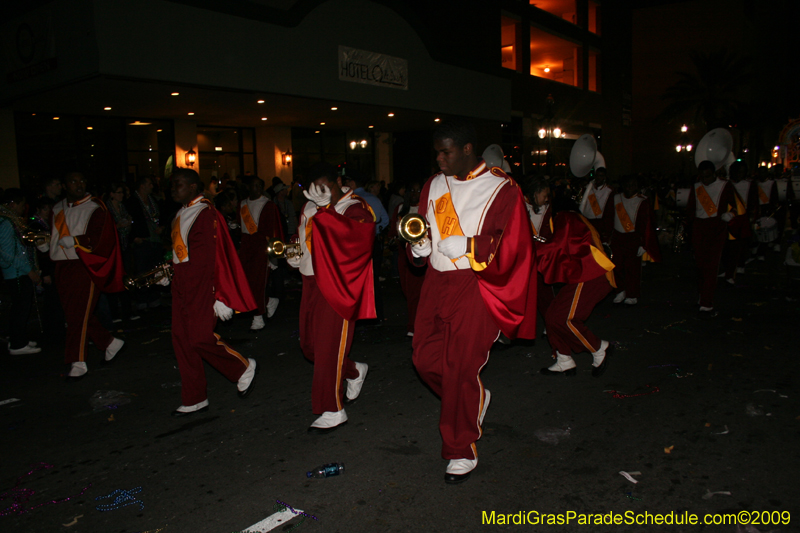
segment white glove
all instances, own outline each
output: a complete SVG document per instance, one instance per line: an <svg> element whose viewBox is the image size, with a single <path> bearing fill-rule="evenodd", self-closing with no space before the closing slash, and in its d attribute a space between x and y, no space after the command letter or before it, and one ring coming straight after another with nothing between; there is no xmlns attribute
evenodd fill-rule
<svg viewBox="0 0 800 533"><path fill-rule="evenodd" d="M639 257L643 256L646 252L646 250L642 247L640 246L638 249L637 253L637 257Z"/></svg>
<svg viewBox="0 0 800 533"><path fill-rule="evenodd" d="M731 212L727 212L723 214L722 214L720 218L725 222L729 222L734 216L735 215Z"/></svg>
<svg viewBox="0 0 800 533"><path fill-rule="evenodd" d="M156 284L165 287L170 285L170 278L166 275L165 275L157 281Z"/></svg>
<svg viewBox="0 0 800 533"><path fill-rule="evenodd" d="M450 259L457 259L465 255L467 251L467 246L468 240L466 236L452 235L438 243L438 251Z"/></svg>
<svg viewBox="0 0 800 533"><path fill-rule="evenodd" d="M279 269L278 268L277 260L275 259L270 259L269 264L269 268L274 271L275 270Z"/></svg>
<svg viewBox="0 0 800 533"><path fill-rule="evenodd" d="M420 243L416 243L411 245L411 251L413 256L417 258L422 258L430 256L432 252L432 242L428 239L424 239L426 240Z"/></svg>
<svg viewBox="0 0 800 533"><path fill-rule="evenodd" d="M300 265L300 257L298 256L294 256L292 257L288 257L286 258L287 264L293 268L298 269Z"/></svg>
<svg viewBox="0 0 800 533"><path fill-rule="evenodd" d="M324 185L316 186L313 182L307 191L303 191L303 193L307 199L313 202L320 207L324 207L330 204L331 200L331 193L327 186Z"/></svg>
<svg viewBox="0 0 800 533"><path fill-rule="evenodd" d="M43 243L45 244L37 245L36 247L40 252L45 253L49 251L50 247L49 243Z"/></svg>
<svg viewBox="0 0 800 533"><path fill-rule="evenodd" d="M232 317L234 313L232 309L227 306L221 301L217 300L214 305L214 310L215 314L220 320L224 321L228 320Z"/></svg>
<svg viewBox="0 0 800 533"><path fill-rule="evenodd" d="M62 237L58 242L59 246L63 247L64 248L73 248L75 245L75 238L71 236L65 236L67 237Z"/></svg>

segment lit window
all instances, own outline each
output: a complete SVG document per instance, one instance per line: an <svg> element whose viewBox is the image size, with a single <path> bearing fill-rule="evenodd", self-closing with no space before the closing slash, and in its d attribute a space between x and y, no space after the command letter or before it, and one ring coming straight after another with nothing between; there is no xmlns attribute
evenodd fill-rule
<svg viewBox="0 0 800 533"><path fill-rule="evenodd" d="M519 33L519 22L509 17L501 16L501 61L502 67L512 70L517 70L518 65L517 56L519 49L517 45L517 41Z"/></svg>
<svg viewBox="0 0 800 533"><path fill-rule="evenodd" d="M576 0L529 0L529 4L537 8L550 13L573 24L577 24L576 4Z"/></svg>
<svg viewBox="0 0 800 533"><path fill-rule="evenodd" d="M590 49L588 56L589 67L588 72L588 90L599 93L601 92L601 61L600 52Z"/></svg>
<svg viewBox="0 0 800 533"><path fill-rule="evenodd" d="M531 28L530 49L531 56L530 71L531 75L544 78L577 87L583 87L582 78L582 46L532 26Z"/></svg>
<svg viewBox="0 0 800 533"><path fill-rule="evenodd" d="M592 0L588 0L588 25L587 29L591 32L597 35L601 35L601 7L599 3Z"/></svg>

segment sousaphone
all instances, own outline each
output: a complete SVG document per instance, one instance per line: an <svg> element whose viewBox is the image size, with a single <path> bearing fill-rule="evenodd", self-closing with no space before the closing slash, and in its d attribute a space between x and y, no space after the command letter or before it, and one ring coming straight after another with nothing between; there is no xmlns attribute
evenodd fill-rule
<svg viewBox="0 0 800 533"><path fill-rule="evenodd" d="M581 178L586 176L595 166L595 162L598 154L596 142L592 134L584 134L576 141L571 150L569 162L570 162L570 172L575 176Z"/></svg>
<svg viewBox="0 0 800 533"><path fill-rule="evenodd" d="M724 128L715 128L704 135L697 147L695 154L695 162L698 167L705 160L711 161L717 170L727 164L732 155L733 140L729 131ZM729 162L732 163L735 158Z"/></svg>

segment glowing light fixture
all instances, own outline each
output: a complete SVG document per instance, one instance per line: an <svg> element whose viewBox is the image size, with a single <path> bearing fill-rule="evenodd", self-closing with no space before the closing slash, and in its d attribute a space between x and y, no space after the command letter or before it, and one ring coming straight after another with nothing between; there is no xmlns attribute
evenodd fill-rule
<svg viewBox="0 0 800 533"><path fill-rule="evenodd" d="M87 130L93 130L93 127L89 126L88 125Z"/></svg>
<svg viewBox="0 0 800 533"><path fill-rule="evenodd" d="M106 106L108 107L104 107L104 110L107 111L111 110L113 108Z"/></svg>
<svg viewBox="0 0 800 533"><path fill-rule="evenodd" d="M327 123L323 122L320 122L320 125L324 125Z"/></svg>
<svg viewBox="0 0 800 533"><path fill-rule="evenodd" d="M374 127L375 126L371 125L367 127L370 129L373 129Z"/></svg>
<svg viewBox="0 0 800 533"><path fill-rule="evenodd" d="M681 145L677 145L676 148L676 152L681 152L683 148Z"/></svg>
<svg viewBox="0 0 800 533"><path fill-rule="evenodd" d="M693 145L689 144L687 145L686 146L686 151L692 151Z"/></svg>
<svg viewBox="0 0 800 533"><path fill-rule="evenodd" d="M440 122L440 118L436 118L435 117L434 122Z"/></svg>
<svg viewBox="0 0 800 533"><path fill-rule="evenodd" d="M681 133L682 131L684 133L688 131L688 127L685 125L684 124L681 128Z"/></svg>
<svg viewBox="0 0 800 533"><path fill-rule="evenodd" d="M286 152L282 153L282 161L283 165L288 166L290 166L292 162L292 154L291 150Z"/></svg>
<svg viewBox="0 0 800 533"><path fill-rule="evenodd" d="M394 113L390 113L389 112L388 117L394 117L395 115Z"/></svg>
<svg viewBox="0 0 800 533"><path fill-rule="evenodd" d="M540 139L544 139L546 135L546 131L544 128L540 128L542 129L538 130L538 135Z"/></svg>
<svg viewBox="0 0 800 533"><path fill-rule="evenodd" d="M547 73L551 72L549 71L551 70L549 66L547 66L544 68L544 72Z"/></svg>
<svg viewBox="0 0 800 533"><path fill-rule="evenodd" d="M334 111L338 110L338 107L331 107L331 110Z"/></svg>
<svg viewBox="0 0 800 533"><path fill-rule="evenodd" d="M265 121L269 118L265 117L262 117L261 120L263 121Z"/></svg>
<svg viewBox="0 0 800 533"><path fill-rule="evenodd" d="M367 144L367 140L361 140L360 143L359 143L362 149L366 148L368 143Z"/></svg>
<svg viewBox="0 0 800 533"><path fill-rule="evenodd" d="M195 151L191 148L185 155L185 164L191 167L195 164L197 155Z"/></svg>
<svg viewBox="0 0 800 533"><path fill-rule="evenodd" d="M352 141L349 143L351 150L355 150L355 149L357 145L356 141Z"/></svg>
<svg viewBox="0 0 800 533"><path fill-rule="evenodd" d="M196 114L193 112L190 112L186 113L190 116L192 116Z"/></svg>
<svg viewBox="0 0 800 533"><path fill-rule="evenodd" d="M257 103L260 104L264 104L265 102L265 100L258 100Z"/></svg>
<svg viewBox="0 0 800 533"><path fill-rule="evenodd" d="M177 92L173 92L172 91L171 96L177 96L181 93Z"/></svg>
<svg viewBox="0 0 800 533"><path fill-rule="evenodd" d="M58 120L61 118L57 116L56 116L52 118L54 119L52 120Z"/></svg>
<svg viewBox="0 0 800 533"><path fill-rule="evenodd" d="M557 128L554 128L552 132L554 137L558 138L561 137L562 131L560 128L556 127Z"/></svg>

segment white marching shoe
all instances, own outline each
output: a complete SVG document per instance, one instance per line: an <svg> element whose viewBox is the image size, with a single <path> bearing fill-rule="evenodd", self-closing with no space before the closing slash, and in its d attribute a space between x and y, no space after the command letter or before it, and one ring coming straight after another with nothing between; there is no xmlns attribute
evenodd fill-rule
<svg viewBox="0 0 800 533"><path fill-rule="evenodd" d="M623 302L626 305L630 305L630 306L638 304L638 298L625 298Z"/></svg>
<svg viewBox="0 0 800 533"><path fill-rule="evenodd" d="M308 433L315 434L325 434L333 431L347 422L348 418L344 409L334 412L324 412L320 417L316 419L308 429Z"/></svg>
<svg viewBox="0 0 800 533"><path fill-rule="evenodd" d="M263 329L265 327L265 323L262 315L255 315L253 318L250 328L250 330L254 331Z"/></svg>
<svg viewBox="0 0 800 533"><path fill-rule="evenodd" d="M353 379L347 379L346 402L347 404L355 400L359 395L368 371L368 365L365 363L356 362L355 365L359 373L358 377Z"/></svg>
<svg viewBox="0 0 800 533"><path fill-rule="evenodd" d="M570 355L566 355L556 352L557 358L556 363L548 367L540 369L540 373L543 375L548 375L552 376L559 375L573 376L577 373L576 368L576 364Z"/></svg>
<svg viewBox="0 0 800 533"><path fill-rule="evenodd" d="M450 484L458 484L467 480L472 472L476 467L478 463L478 459L467 459L463 458L450 460L446 470L445 479L445 483Z"/></svg>
<svg viewBox="0 0 800 533"><path fill-rule="evenodd" d="M626 297L626 291L622 291L617 294L613 300L613 303L616 304L622 303L624 301Z"/></svg>
<svg viewBox="0 0 800 533"><path fill-rule="evenodd" d="M278 307L280 300L277 298L269 298L267 305L267 317L270 318L274 315Z"/></svg>
<svg viewBox="0 0 800 533"><path fill-rule="evenodd" d="M105 361L109 362L109 361L113 360L120 350L121 350L125 343L123 340L116 338L115 337L107 348L105 352Z"/></svg>
<svg viewBox="0 0 800 533"><path fill-rule="evenodd" d="M181 417L208 410L209 403L208 398L196 404L190 406L186 406L182 405L172 412L172 416L177 417Z"/></svg>

